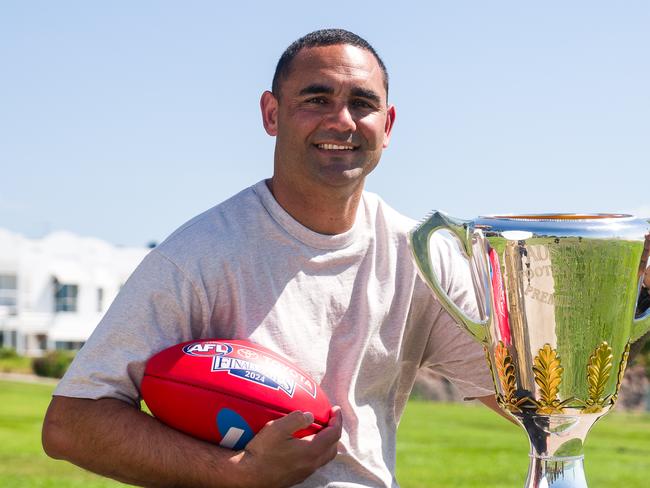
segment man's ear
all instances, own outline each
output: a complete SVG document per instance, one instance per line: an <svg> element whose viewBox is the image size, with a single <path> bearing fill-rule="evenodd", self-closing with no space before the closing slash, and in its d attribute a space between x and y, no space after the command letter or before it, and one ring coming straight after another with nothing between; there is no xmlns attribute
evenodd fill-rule
<svg viewBox="0 0 650 488"><path fill-rule="evenodd" d="M393 125L394 125L396 113L394 105L390 105L387 110L386 120L385 125L385 129L383 147L384 149L388 146Z"/></svg>
<svg viewBox="0 0 650 488"><path fill-rule="evenodd" d="M277 124L278 101L270 91L265 91L262 95L260 101L260 105L264 127L267 133L272 136L276 136L278 131Z"/></svg>

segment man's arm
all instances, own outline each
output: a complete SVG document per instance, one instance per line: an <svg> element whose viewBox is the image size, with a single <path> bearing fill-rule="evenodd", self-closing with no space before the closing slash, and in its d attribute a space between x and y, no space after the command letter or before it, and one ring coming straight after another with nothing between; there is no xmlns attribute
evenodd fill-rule
<svg viewBox="0 0 650 488"><path fill-rule="evenodd" d="M313 415L295 412L267 424L242 451L233 451L193 438L168 427L149 415L120 400L107 398L95 400L55 396L48 409L43 428L43 446L47 454L54 458L67 460L93 472L130 484L153 487L285 487L298 483L335 457L342 426L340 408L334 407L329 425L317 434L300 439L293 438L292 433L307 427L313 420Z"/></svg>

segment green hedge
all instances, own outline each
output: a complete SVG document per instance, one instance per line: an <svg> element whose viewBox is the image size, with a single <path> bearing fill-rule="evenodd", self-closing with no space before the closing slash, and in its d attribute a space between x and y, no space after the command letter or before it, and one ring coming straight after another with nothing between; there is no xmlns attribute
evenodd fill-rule
<svg viewBox="0 0 650 488"><path fill-rule="evenodd" d="M0 359L13 359L18 357L18 355L15 350L16 349L5 347L0 347Z"/></svg>
<svg viewBox="0 0 650 488"><path fill-rule="evenodd" d="M40 376L56 378L62 378L74 357L75 353L70 351L52 351L47 353L42 357L33 359L32 364L32 368L35 374Z"/></svg>

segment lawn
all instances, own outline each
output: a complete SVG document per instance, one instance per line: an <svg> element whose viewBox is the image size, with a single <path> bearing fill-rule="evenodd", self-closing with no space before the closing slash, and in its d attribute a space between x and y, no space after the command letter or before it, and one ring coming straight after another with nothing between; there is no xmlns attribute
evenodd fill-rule
<svg viewBox="0 0 650 488"><path fill-rule="evenodd" d="M523 486L528 464L528 445L523 432L483 407L411 401L399 430L397 477L403 488L496 487L514 487ZM48 459L42 451L40 443L40 430L43 415L53 386L0 381L0 486L13 488L118 487L124 485L97 477L66 463ZM632 488L648 486L647 477L650 473L650 415L625 415L614 412L596 425L588 440L586 450L586 469L591 487L610 486Z"/></svg>
<svg viewBox="0 0 650 488"><path fill-rule="evenodd" d="M67 463L52 460L43 453L40 441L40 433L43 417L51 396L53 386L49 385L0 381L0 486L10 488L44 488L85 487L92 488L126 486L121 484L95 476Z"/></svg>
<svg viewBox="0 0 650 488"><path fill-rule="evenodd" d="M397 456L397 478L403 488L425 488L473 487L508 488L524 486L528 465L528 442L523 429L508 422L482 406L432 403L411 400L399 428ZM650 415L618 413L614 411L599 421L588 436L585 448L585 469L590 487L611 487L642 488L649 486L650 468Z"/></svg>

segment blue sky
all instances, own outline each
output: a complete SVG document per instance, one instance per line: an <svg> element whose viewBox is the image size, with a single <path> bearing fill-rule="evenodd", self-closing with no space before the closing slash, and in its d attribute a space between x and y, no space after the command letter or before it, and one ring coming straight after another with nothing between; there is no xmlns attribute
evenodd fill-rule
<svg viewBox="0 0 650 488"><path fill-rule="evenodd" d="M258 106L260 93L269 87L276 61L287 45L302 34L323 27L349 28L369 40L381 54L391 75L390 100L398 108L391 144L366 186L403 213L417 219L436 208L464 218L503 212L630 212L650 217L650 1L549 1L363 2L289 2L131 1L102 2L5 0L0 5L0 142L0 226L35 238L60 228L124 245L141 245L160 240L186 220L272 173L273 140L263 131Z"/></svg>

